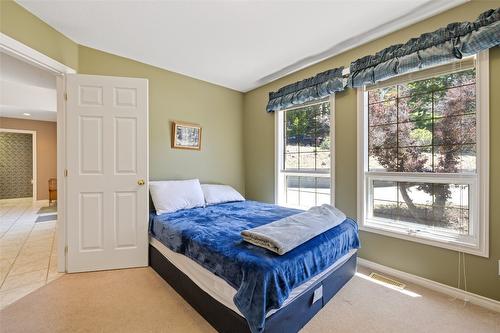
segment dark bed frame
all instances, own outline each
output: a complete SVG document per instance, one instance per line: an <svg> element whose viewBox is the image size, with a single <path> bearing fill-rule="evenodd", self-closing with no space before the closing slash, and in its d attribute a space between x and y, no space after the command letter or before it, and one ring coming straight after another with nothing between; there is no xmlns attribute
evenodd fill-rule
<svg viewBox="0 0 500 333"><path fill-rule="evenodd" d="M284 308L266 318L265 333L288 333L297 332L314 317L340 289L352 278L356 271L357 255L355 254L344 263L333 271L325 275ZM245 318L220 303L195 284L190 278L177 268L154 247L149 245L149 262L151 267L170 285L220 333L251 332ZM313 303L314 291L323 286L322 298Z"/></svg>

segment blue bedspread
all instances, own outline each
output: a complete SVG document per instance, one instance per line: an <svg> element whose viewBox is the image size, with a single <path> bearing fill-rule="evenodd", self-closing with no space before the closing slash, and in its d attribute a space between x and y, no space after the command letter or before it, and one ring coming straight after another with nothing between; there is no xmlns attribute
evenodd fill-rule
<svg viewBox="0 0 500 333"><path fill-rule="evenodd" d="M150 214L150 231L153 236L173 251L183 254L195 261L224 280L237 290L234 303L247 320L252 332L260 332L264 329L266 313L281 306L293 289L327 268L350 250L359 247L357 223L350 219L301 245L282 256L243 241L240 231L262 225L300 212L299 210L251 201L245 201L215 205L204 208L197 208L160 215Z"/></svg>

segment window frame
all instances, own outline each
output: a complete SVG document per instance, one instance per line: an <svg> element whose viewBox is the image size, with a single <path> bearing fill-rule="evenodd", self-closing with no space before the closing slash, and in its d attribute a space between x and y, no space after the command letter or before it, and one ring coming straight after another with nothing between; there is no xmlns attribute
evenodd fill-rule
<svg viewBox="0 0 500 333"><path fill-rule="evenodd" d="M274 199L276 204L292 208L305 209L301 206L289 205L284 201L286 197L285 188L285 176L305 176L330 178L330 204L335 206L335 179L334 175L335 165L335 125L334 121L335 117L335 94L333 94L328 97L310 103L306 103L292 107L287 109L281 110L275 112L275 172ZM283 169L284 157L284 114L288 111L312 105L324 103L329 101L330 107L330 172L291 171L287 171Z"/></svg>
<svg viewBox="0 0 500 333"><path fill-rule="evenodd" d="M359 229L363 231L434 246L485 257L489 257L489 54L487 50L477 54L475 59L476 75L476 172L455 174L441 173L422 173L374 171L368 171L368 94L365 86L357 89L357 124L358 140L357 205L357 210ZM430 181L438 183L445 183L468 184L471 193L469 204L469 221L472 235L460 235L428 228L414 228L419 224L403 223L396 225L385 222L383 218L370 218L366 215L370 212L370 198L372 180L415 182ZM411 78L411 74L405 74L399 77L404 82L404 76ZM399 83L397 76L388 80Z"/></svg>

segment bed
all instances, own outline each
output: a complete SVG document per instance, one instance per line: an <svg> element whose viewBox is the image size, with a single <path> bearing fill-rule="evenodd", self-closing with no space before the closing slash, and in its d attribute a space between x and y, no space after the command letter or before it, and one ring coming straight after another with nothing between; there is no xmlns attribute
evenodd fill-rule
<svg viewBox="0 0 500 333"><path fill-rule="evenodd" d="M218 204L200 208L187 209L160 215L150 214L150 265L216 329L220 332L297 332L321 309L354 274L356 269L356 251L359 246L357 223L350 219L299 246L282 256L243 241L240 234L244 230L275 221L301 211L294 209L251 201L244 201Z"/></svg>

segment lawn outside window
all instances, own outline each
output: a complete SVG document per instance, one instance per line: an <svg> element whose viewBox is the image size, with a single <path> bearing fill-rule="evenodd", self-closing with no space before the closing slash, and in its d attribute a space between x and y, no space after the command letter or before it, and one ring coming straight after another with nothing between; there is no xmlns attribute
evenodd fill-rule
<svg viewBox="0 0 500 333"><path fill-rule="evenodd" d="M488 257L488 168L489 133L488 128L488 51L459 61L398 76L376 84L358 89L358 218L362 230Z"/></svg>

